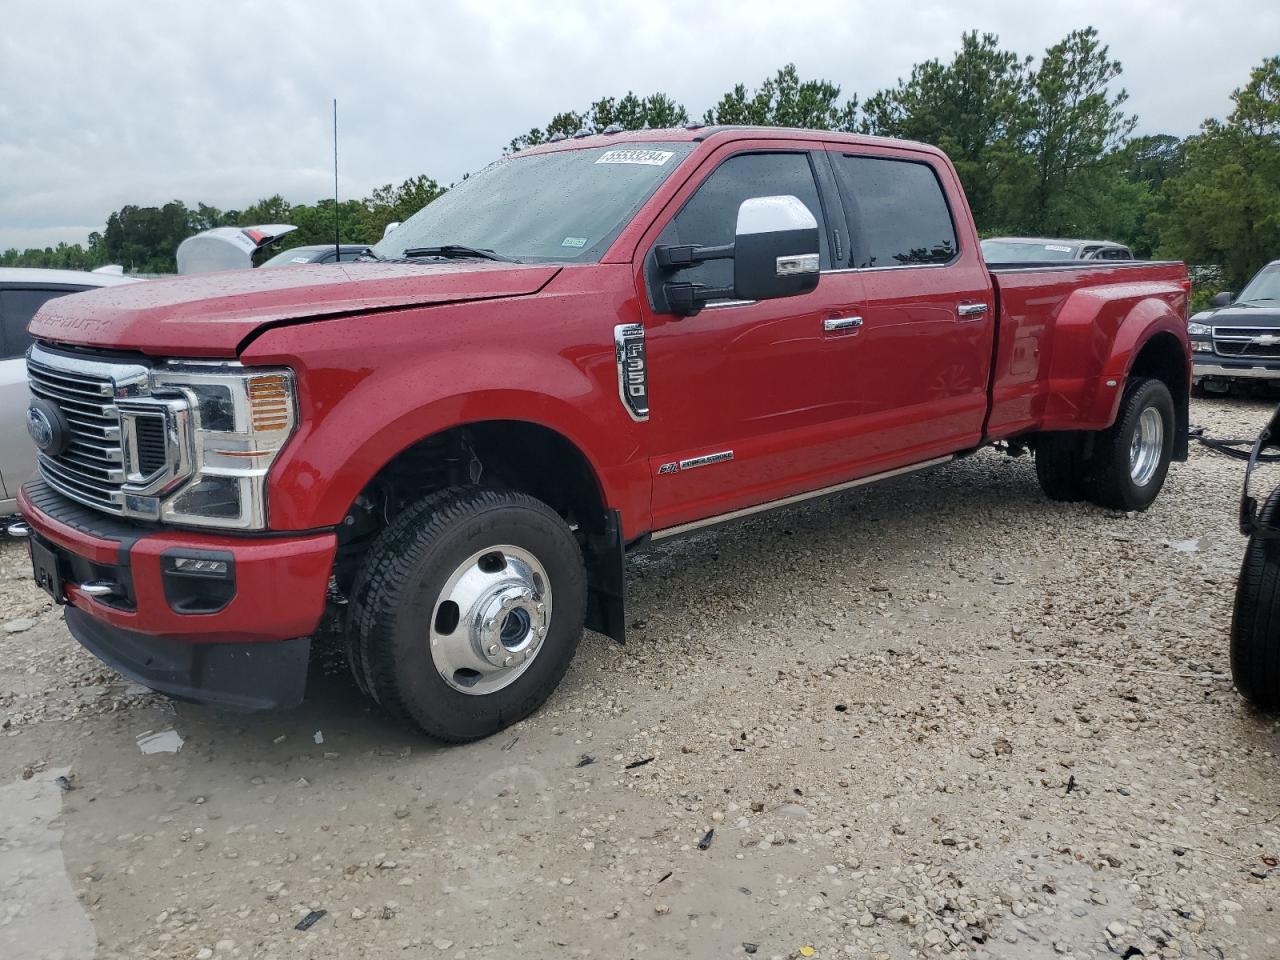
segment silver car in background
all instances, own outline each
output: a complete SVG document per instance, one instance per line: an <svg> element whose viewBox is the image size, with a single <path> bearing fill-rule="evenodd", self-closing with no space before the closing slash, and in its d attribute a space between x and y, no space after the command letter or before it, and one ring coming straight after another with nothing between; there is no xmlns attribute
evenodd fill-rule
<svg viewBox="0 0 1280 960"><path fill-rule="evenodd" d="M53 298L102 287L138 282L137 278L127 277L118 273L26 268L0 268L0 367L0 518L15 513L18 487L36 475L35 447L26 430L26 413L30 400L25 359L26 351L31 342L26 330L28 323L40 307Z"/></svg>

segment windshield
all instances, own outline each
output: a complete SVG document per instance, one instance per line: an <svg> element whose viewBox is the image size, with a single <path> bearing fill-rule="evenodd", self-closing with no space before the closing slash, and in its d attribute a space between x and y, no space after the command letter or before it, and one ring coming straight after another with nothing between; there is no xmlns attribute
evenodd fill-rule
<svg viewBox="0 0 1280 960"><path fill-rule="evenodd" d="M1076 247L1066 244L1050 242L991 240L985 240L980 243L984 259L989 263L1037 262L1074 259Z"/></svg>
<svg viewBox="0 0 1280 960"><path fill-rule="evenodd" d="M1280 301L1280 263L1274 263L1260 270L1237 297L1235 302L1260 301Z"/></svg>
<svg viewBox="0 0 1280 960"><path fill-rule="evenodd" d="M695 146L691 143L646 143L641 147L594 148L510 157L494 163L456 185L411 217L372 249L379 258L402 258L408 249L453 246L471 247L521 261L596 262L632 215Z"/></svg>

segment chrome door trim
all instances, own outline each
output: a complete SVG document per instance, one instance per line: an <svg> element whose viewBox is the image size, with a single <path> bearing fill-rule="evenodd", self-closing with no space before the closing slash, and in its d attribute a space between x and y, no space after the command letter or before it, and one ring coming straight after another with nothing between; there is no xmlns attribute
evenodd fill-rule
<svg viewBox="0 0 1280 960"><path fill-rule="evenodd" d="M943 269L957 265L959 259L954 259L945 263L911 264L902 264L868 267L857 267L835 268L821 271L822 275L831 274L860 273L915 269Z"/></svg>
<svg viewBox="0 0 1280 960"><path fill-rule="evenodd" d="M651 532L649 540L658 541L707 527L821 497L906 474L912 473L956 459L956 455L952 454L915 464L848 481L706 518Z"/></svg>
<svg viewBox="0 0 1280 960"><path fill-rule="evenodd" d="M988 312L989 308L988 304L984 303L970 303L968 304L960 304L957 308L957 313L960 319L967 319L980 317Z"/></svg>

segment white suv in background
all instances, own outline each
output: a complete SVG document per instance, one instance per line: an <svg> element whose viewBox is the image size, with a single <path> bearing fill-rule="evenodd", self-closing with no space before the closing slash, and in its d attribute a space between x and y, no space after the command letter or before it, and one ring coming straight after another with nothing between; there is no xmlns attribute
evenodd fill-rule
<svg viewBox="0 0 1280 960"><path fill-rule="evenodd" d="M22 483L35 476L35 447L26 431L26 412L30 402L25 357L30 340L25 329L35 312L50 299L88 290L139 281L115 272L86 272L67 270L27 268L0 268L0 357L0 518L15 513L17 492Z"/></svg>

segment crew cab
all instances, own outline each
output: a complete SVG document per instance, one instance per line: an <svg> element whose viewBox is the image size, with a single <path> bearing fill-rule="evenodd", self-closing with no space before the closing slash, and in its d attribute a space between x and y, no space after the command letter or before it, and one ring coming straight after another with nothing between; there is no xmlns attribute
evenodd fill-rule
<svg viewBox="0 0 1280 960"><path fill-rule="evenodd" d="M1193 382L1207 392L1225 393L1236 383L1268 383L1273 385L1280 382L1280 259L1263 266L1238 295L1229 290L1216 294L1211 302L1211 308L1192 315L1188 327L1194 356Z"/></svg>
<svg viewBox="0 0 1280 960"><path fill-rule="evenodd" d="M31 323L32 424L42 477L23 489L36 580L64 607L67 626L82 644L129 677L174 696L245 708L296 704L303 695L311 635L336 617L357 683L388 711L447 741L488 735L534 711L558 685L586 625L623 641L625 554L644 544L775 507L936 466L995 443L1035 453L1037 474L1048 497L1140 511L1160 492L1171 459L1186 458L1190 357L1186 330L1189 283L1181 263L1048 263L989 271L955 170L941 151L925 145L829 132L698 126L570 138L505 157L447 191L355 262L180 278L48 303Z"/></svg>

